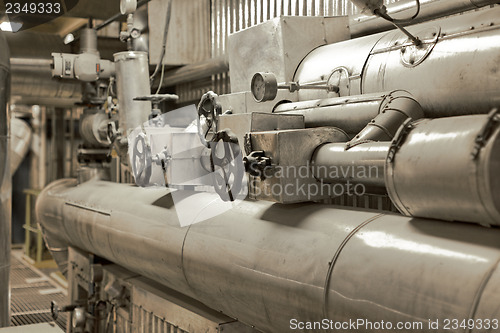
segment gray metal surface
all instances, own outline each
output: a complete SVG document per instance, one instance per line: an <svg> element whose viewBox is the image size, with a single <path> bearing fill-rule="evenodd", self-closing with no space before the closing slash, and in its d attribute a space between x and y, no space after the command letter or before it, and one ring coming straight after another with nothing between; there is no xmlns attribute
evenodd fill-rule
<svg viewBox="0 0 500 333"><path fill-rule="evenodd" d="M210 57L210 3L204 0L195 0L185 1L173 0L171 8L172 12L168 31L166 47L163 63L168 66L178 66L206 60ZM160 60L168 1L166 0L153 0L148 3L149 49L150 54L149 58L151 65L156 65Z"/></svg>
<svg viewBox="0 0 500 333"><path fill-rule="evenodd" d="M316 178L329 183L340 183L348 180L355 184L363 184L367 186L380 187L385 188L385 162L390 146L390 142L377 142L373 143L364 143L346 150L346 143L330 143L322 145L316 149L312 158L312 169Z"/></svg>
<svg viewBox="0 0 500 333"><path fill-rule="evenodd" d="M315 148L323 144L333 142L346 142L349 138L345 132L333 127L320 127L308 129L297 129L255 132L249 134L250 151L264 151L265 157L270 159L270 166L255 176L250 176L249 185L249 197L258 200L265 200L282 203L291 203L312 201L332 197L334 192L329 184L318 183L310 169L310 162Z"/></svg>
<svg viewBox="0 0 500 333"><path fill-rule="evenodd" d="M9 49L4 34L0 31L0 158L1 156L0 165L0 327L9 326L9 313L10 291L9 277L10 265L11 223L11 190L10 153L10 133L9 128L10 122L8 105L10 94L10 78Z"/></svg>
<svg viewBox="0 0 500 333"><path fill-rule="evenodd" d="M340 210L327 205L309 204L286 205L245 201L222 214L183 229L179 226L170 194L166 189L142 189L127 185L104 182L89 182L75 187L75 180L60 180L46 188L37 201L37 215L46 235L108 259L202 302L210 307L266 332L287 332L290 328L290 320L311 321L328 318L336 321L363 318L373 321L398 322L414 321L426 325L429 319L441 321L446 318L475 318L477 308L482 309L483 286L497 270L500 257L499 230L464 224L453 224L435 220L418 219L367 211ZM488 301L500 297L495 294L484 298ZM497 308L490 313L496 319L499 314ZM359 332L371 332L368 328L360 327Z"/></svg>
<svg viewBox="0 0 500 333"><path fill-rule="evenodd" d="M342 129L352 135L359 133L367 124L379 114L385 97L389 93L378 93L374 94L369 94L353 96L321 99L279 104L274 109L274 113L279 113L303 115L306 127L335 126Z"/></svg>
<svg viewBox="0 0 500 333"><path fill-rule="evenodd" d="M498 3L498 0L420 0L420 10L417 17L410 22L413 24L459 13L485 6ZM350 28L352 37L359 37L363 35L371 34L383 31L394 29L394 26L388 21L374 15L364 14L350 15ZM415 0L401 0L387 5L387 13L394 18L403 19L407 19L411 17L415 14L417 9Z"/></svg>
<svg viewBox="0 0 500 333"><path fill-rule="evenodd" d="M51 65L52 61L50 59L38 58L12 57L11 61L12 81L11 92L14 101L21 104L36 104L60 106L72 106L81 99L81 84L76 81L51 79Z"/></svg>
<svg viewBox="0 0 500 333"><path fill-rule="evenodd" d="M306 57L297 70L294 80L303 83L320 81L321 77L328 76L336 67L343 66L349 69L351 94L370 93L395 89L404 89L413 94L423 107L426 117L433 117L488 112L499 103L500 73L497 69L498 63L496 56L500 50L500 8L489 9L408 27L408 30L418 36L429 35L429 43L439 35L437 42L419 65L404 65L402 61L403 54L415 51L407 43L405 35L398 31L373 35L317 48ZM299 100L326 98L319 92L299 92ZM432 31L437 34L432 38Z"/></svg>
<svg viewBox="0 0 500 333"><path fill-rule="evenodd" d="M393 158L388 157L386 164L386 184L391 199L401 212L406 215L434 218L451 221L473 222L488 225L500 225L500 176L498 172L498 166L500 162L500 129L493 122L490 135L483 130L488 123L488 118L485 114L418 121L403 140L395 151Z"/></svg>
<svg viewBox="0 0 500 333"><path fill-rule="evenodd" d="M129 132L147 120L151 110L151 103L147 101L133 101L135 97L151 95L149 77L148 54L144 52L132 51L115 53L117 95L119 102L119 127L122 131L123 135L128 135Z"/></svg>
<svg viewBox="0 0 500 333"><path fill-rule="evenodd" d="M350 39L347 17L303 17L283 16L268 21L257 26L233 34L228 37L228 52L229 66L231 73L231 93L250 91L251 77L258 72L273 72L279 82L288 82L292 80L296 69L303 58L313 49L318 46ZM296 43L299 39L302 43Z"/></svg>

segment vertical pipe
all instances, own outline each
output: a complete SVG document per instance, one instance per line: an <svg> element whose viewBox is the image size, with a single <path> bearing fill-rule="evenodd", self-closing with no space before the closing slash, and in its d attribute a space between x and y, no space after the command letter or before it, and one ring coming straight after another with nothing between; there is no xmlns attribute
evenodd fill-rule
<svg viewBox="0 0 500 333"><path fill-rule="evenodd" d="M134 101L135 97L150 95L150 88L148 62L148 56L146 52L132 51L127 51L114 54L114 58L116 65L116 78L117 92L119 104L119 127L123 132L124 137L136 127L147 121L149 114L151 111L151 106L149 102L139 101Z"/></svg>
<svg viewBox="0 0 500 333"><path fill-rule="evenodd" d="M9 326L10 322L10 254L11 230L11 179L9 155L10 155L9 126L10 122L7 103L9 98L10 90L10 59L9 49L4 35L0 32L0 134L0 327Z"/></svg>

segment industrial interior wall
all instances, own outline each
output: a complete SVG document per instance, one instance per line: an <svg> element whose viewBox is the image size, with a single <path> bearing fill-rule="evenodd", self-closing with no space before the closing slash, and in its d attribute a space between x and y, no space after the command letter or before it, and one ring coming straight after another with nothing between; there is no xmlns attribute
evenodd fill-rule
<svg viewBox="0 0 500 333"><path fill-rule="evenodd" d="M216 57L225 54L226 50L227 35L266 21L273 18L284 15L291 16L336 16L357 14L360 11L354 6L350 0L212 0L211 33L212 31L212 57ZM230 93L230 82L228 73L225 73L214 76L213 81L214 91L219 94L223 94ZM384 0L385 4L396 2L396 0Z"/></svg>

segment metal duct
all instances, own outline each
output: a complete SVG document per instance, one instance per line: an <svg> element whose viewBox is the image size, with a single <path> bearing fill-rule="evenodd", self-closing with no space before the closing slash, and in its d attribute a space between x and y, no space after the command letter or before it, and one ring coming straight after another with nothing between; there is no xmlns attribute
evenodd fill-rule
<svg viewBox="0 0 500 333"><path fill-rule="evenodd" d="M81 84L77 81L63 80L52 78L51 68L52 60L40 58L11 58L11 71L12 73L11 92L14 102L28 104L39 104L61 106L71 106L80 101L82 96L81 89Z"/></svg>
<svg viewBox="0 0 500 333"><path fill-rule="evenodd" d="M354 183L386 188L393 203L404 215L453 221L459 221L490 225L500 225L500 179L497 168L500 164L500 117L495 112L488 115L475 115L421 120L401 127L392 142L363 143L346 150L346 144L330 143L320 146L313 155L312 162L315 177L327 183L337 183L349 180ZM340 169L344 172L333 172Z"/></svg>
<svg viewBox="0 0 500 333"><path fill-rule="evenodd" d="M494 4L499 3L499 0L420 0L420 10L418 16L410 22L414 24L439 18ZM383 31L395 29L390 22L375 15L357 14L350 17L350 28L352 37L358 37ZM415 0L401 0L387 5L387 13L392 17L403 19L409 18L413 16L417 9Z"/></svg>
<svg viewBox="0 0 500 333"><path fill-rule="evenodd" d="M10 271L11 219L11 188L10 155L9 123L10 125L9 113L7 104L9 99L10 79L9 48L4 34L0 31L0 159L0 260L0 327L10 326L10 280L9 275Z"/></svg>
<svg viewBox="0 0 500 333"><path fill-rule="evenodd" d="M128 185L108 182L89 182L76 186L75 180L60 180L50 185L41 193L37 202L37 217L49 242L54 239L61 247L65 243L93 253L196 299L215 309L266 332L289 332L292 319L299 321L320 321L325 318L337 321L363 319L375 322L416 322L428 326L428 320L441 320L452 318L499 318L498 307L491 307L500 296L499 290L493 283L498 282L500 254L500 230L465 224L452 224L434 220L417 219L375 212L336 209L331 206L307 203L303 204L283 205L260 201L243 201L224 213L184 228L179 225L171 193L166 189L143 189ZM208 207L206 213L217 205L208 193L181 192L186 197L195 198L200 207ZM359 327L358 332L373 332L367 327ZM400 333L414 329L398 329Z"/></svg>
<svg viewBox="0 0 500 333"><path fill-rule="evenodd" d="M427 118L488 112L500 102L500 72L497 59L500 52L500 7L408 27L409 31L424 40L424 46L420 48L414 47L400 31L378 34L320 47L312 51L302 62L295 74L294 81L303 84L322 81L340 67L345 67L349 74L347 95L372 93L394 89L404 89L412 93L422 106ZM328 97L326 91L298 91L299 100L308 100Z"/></svg>
<svg viewBox="0 0 500 333"><path fill-rule="evenodd" d="M405 215L434 218L444 220L473 222L488 225L500 225L500 176L498 172L500 163L500 115L492 111L489 116L481 115L434 119L425 119L400 130L386 160L386 184L389 195L396 207Z"/></svg>

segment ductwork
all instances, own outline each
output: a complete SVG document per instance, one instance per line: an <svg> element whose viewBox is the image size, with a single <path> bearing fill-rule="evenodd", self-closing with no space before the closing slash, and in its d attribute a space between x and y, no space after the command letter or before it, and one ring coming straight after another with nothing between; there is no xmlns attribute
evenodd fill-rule
<svg viewBox="0 0 500 333"><path fill-rule="evenodd" d="M497 56L500 52L500 7L497 7L407 27L409 31L423 40L423 47L415 47L402 32L396 31L372 35L319 47L314 50L305 57L295 73L293 82L299 82L303 85L327 80L332 75L341 75L340 94L343 98L349 95L367 94L399 89L407 90L416 98L429 118L480 113L487 113L500 103L500 79ZM318 90L301 90L297 92L299 100L323 99L328 97L327 91Z"/></svg>
<svg viewBox="0 0 500 333"><path fill-rule="evenodd" d="M91 181L77 186L75 180L60 180L50 185L41 193L37 202L37 217L51 248L57 247L56 260L65 265L63 251L68 244L100 256L202 302L212 308L266 332L288 332L293 322L320 321L326 318L339 322L360 319L373 322L415 322L427 326L429 320L443 320L449 318L499 318L497 303L499 293L500 231L473 225L448 223L435 220L418 219L370 211L343 210L320 204L305 204L285 205L262 202L243 201L224 213L188 227L181 227L175 211L181 206L173 204L172 195L167 189L144 189L124 184ZM212 211L217 204L210 193L178 192L185 200L192 199L201 207ZM358 332L373 332L367 327L358 327ZM413 330L399 328L399 333Z"/></svg>

